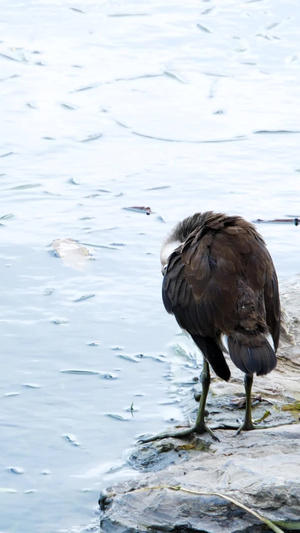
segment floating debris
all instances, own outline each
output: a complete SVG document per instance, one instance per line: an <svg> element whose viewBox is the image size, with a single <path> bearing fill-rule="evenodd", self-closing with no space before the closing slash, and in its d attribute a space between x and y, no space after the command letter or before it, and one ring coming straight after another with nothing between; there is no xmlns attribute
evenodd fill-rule
<svg viewBox="0 0 300 533"><path fill-rule="evenodd" d="M39 187L42 185L39 183L34 183L32 184L27 184L15 186L9 189L10 190L20 190ZM11 154L6 154L9 155ZM4 157L3 155L2 157Z"/></svg>
<svg viewBox="0 0 300 533"><path fill-rule="evenodd" d="M95 297L95 294L86 294L88 295L84 295L72 301L76 302L79 302L84 301L91 298Z"/></svg>
<svg viewBox="0 0 300 533"><path fill-rule="evenodd" d="M118 357L131 362L138 363L139 361L134 357L128 355L122 354L118 354Z"/></svg>
<svg viewBox="0 0 300 533"><path fill-rule="evenodd" d="M82 443L78 442L75 436L71 434L64 434L63 437L65 440L74 446L79 447L81 444Z"/></svg>
<svg viewBox="0 0 300 533"><path fill-rule="evenodd" d="M164 186L160 186L152 187L145 190L149 191L153 191L167 189L172 187L169 185L165 185Z"/></svg>
<svg viewBox="0 0 300 533"><path fill-rule="evenodd" d="M68 183L75 185L80 185L80 182L78 181L73 177L71 177L68 181Z"/></svg>
<svg viewBox="0 0 300 533"><path fill-rule="evenodd" d="M114 380L119 378L113 374L109 373L100 373L100 374L101 379Z"/></svg>
<svg viewBox="0 0 300 533"><path fill-rule="evenodd" d="M215 9L215 6L213 6L213 7L205 9L206 10L202 11L202 14L205 15L209 13Z"/></svg>
<svg viewBox="0 0 300 533"><path fill-rule="evenodd" d="M4 396L5 397L12 397L20 395L20 393L18 392L7 392L9 393L5 393Z"/></svg>
<svg viewBox="0 0 300 533"><path fill-rule="evenodd" d="M10 55L2 53L0 53L0 57L4 57L3 58L18 62L21 62L21 59L16 57L14 57Z"/></svg>
<svg viewBox="0 0 300 533"><path fill-rule="evenodd" d="M187 83L184 80L177 75L172 72L168 71L164 71L164 75L181 83Z"/></svg>
<svg viewBox="0 0 300 533"><path fill-rule="evenodd" d="M39 389L40 387L40 385L33 383L26 383L22 384L23 387L31 389Z"/></svg>
<svg viewBox="0 0 300 533"><path fill-rule="evenodd" d="M10 213L5 215L4 215L0 217L0 220L6 220L12 218L13 218L14 215Z"/></svg>
<svg viewBox="0 0 300 533"><path fill-rule="evenodd" d="M296 217L294 218L279 219L267 220L259 219L252 221L255 223L291 223L297 226L300 224L300 218Z"/></svg>
<svg viewBox="0 0 300 533"><path fill-rule="evenodd" d="M300 131L300 130L258 130L253 132L255 134L298 134Z"/></svg>
<svg viewBox="0 0 300 533"><path fill-rule="evenodd" d="M132 402L129 408L126 409L126 411L131 413L132 417L134 414L134 412L138 412L139 410L139 409L134 407L134 403Z"/></svg>
<svg viewBox="0 0 300 533"><path fill-rule="evenodd" d="M17 78L20 76L16 74L13 74L13 75L5 77L6 78L0 78L0 82L5 81L11 79Z"/></svg>
<svg viewBox="0 0 300 533"><path fill-rule="evenodd" d="M14 152L12 151L10 152L8 152L0 155L1 158L7 157L14 154Z"/></svg>
<svg viewBox="0 0 300 533"><path fill-rule="evenodd" d="M85 197L85 198L89 199L91 198L95 198L101 195L98 193L94 193L92 194L91 194Z"/></svg>
<svg viewBox="0 0 300 533"><path fill-rule="evenodd" d="M38 492L35 490L37 489L26 489L28 490L24 490L24 494L30 494Z"/></svg>
<svg viewBox="0 0 300 533"><path fill-rule="evenodd" d="M203 32L206 33L212 33L211 30L210 31L207 27L200 25L198 22L196 25L198 28L199 29Z"/></svg>
<svg viewBox="0 0 300 533"><path fill-rule="evenodd" d="M0 493L17 493L17 490L10 488L0 487Z"/></svg>
<svg viewBox="0 0 300 533"><path fill-rule="evenodd" d="M142 213L148 215L149 215L152 213L153 213L150 207L138 206L134 206L130 207L124 207L125 210L133 211L135 212Z"/></svg>
<svg viewBox="0 0 300 533"><path fill-rule="evenodd" d="M113 419L120 421L124 421L127 422L128 420L129 419L124 417L121 415L108 413L104 416L106 416Z"/></svg>
<svg viewBox="0 0 300 533"><path fill-rule="evenodd" d="M264 28L268 30L269 30L273 29L279 25L280 24L282 23L280 22L274 22L269 24Z"/></svg>
<svg viewBox="0 0 300 533"><path fill-rule="evenodd" d="M68 238L64 239L57 239L53 241L50 245L56 256L62 259L67 266L72 267L78 270L83 270L86 264L87 260L91 259L91 254L89 250L84 246L80 244L72 238Z"/></svg>
<svg viewBox="0 0 300 533"><path fill-rule="evenodd" d="M24 473L24 469L23 468L11 466L12 467L7 467L7 470L12 473L14 474L21 475Z"/></svg>
<svg viewBox="0 0 300 533"><path fill-rule="evenodd" d="M93 370L77 369L62 369L64 370L60 370L60 373L70 374L77 375L97 375L102 374L98 371Z"/></svg>
<svg viewBox="0 0 300 533"><path fill-rule="evenodd" d="M102 137L104 135L101 133L97 133L99 134L92 134L90 135L86 138L80 141L81 142L88 142L96 140Z"/></svg>
<svg viewBox="0 0 300 533"><path fill-rule="evenodd" d="M75 110L76 108L76 106L73 106L73 105L62 102L60 105L62 105L60 106L68 110Z"/></svg>
<svg viewBox="0 0 300 533"><path fill-rule="evenodd" d="M53 324L58 325L68 325L69 323L68 319L60 318L62 319L58 318L57 319L53 319L52 322Z"/></svg>
<svg viewBox="0 0 300 533"><path fill-rule="evenodd" d="M45 289L45 290L43 294L46 296L52 295L55 289L53 288L49 288Z"/></svg>
<svg viewBox="0 0 300 533"><path fill-rule="evenodd" d="M270 41L271 39L272 38L268 35L266 34L262 34L260 33L255 35L258 37L260 37Z"/></svg>
<svg viewBox="0 0 300 533"><path fill-rule="evenodd" d="M159 355L147 355L141 354L136 357L142 358L140 357L145 357L153 360L157 362L165 362L165 356L161 354Z"/></svg>
<svg viewBox="0 0 300 533"><path fill-rule="evenodd" d="M70 11L71 10L78 13L84 14L86 13L82 10L78 8L74 7L70 7Z"/></svg>
<svg viewBox="0 0 300 533"><path fill-rule="evenodd" d="M111 14L108 14L108 17L133 17L148 16L148 13L115 13ZM145 77L147 76L142 76Z"/></svg>
<svg viewBox="0 0 300 533"><path fill-rule="evenodd" d="M90 84L92 85L82 87L74 90L75 91L71 91L71 93L81 92L84 91L88 90L93 89L99 86L99 84L97 83L93 84Z"/></svg>

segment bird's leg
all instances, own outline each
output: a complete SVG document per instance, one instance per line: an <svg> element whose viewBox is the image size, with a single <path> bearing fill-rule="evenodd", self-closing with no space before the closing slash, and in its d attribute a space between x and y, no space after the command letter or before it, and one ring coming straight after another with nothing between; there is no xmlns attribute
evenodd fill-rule
<svg viewBox="0 0 300 533"><path fill-rule="evenodd" d="M200 401L198 410L197 417L195 424L193 428L193 431L200 434L206 432L208 432L213 438L217 440L217 438L212 432L205 424L204 420L205 416L205 411L206 401L209 389L210 383L210 372L209 365L206 359L203 356L203 367L201 375L201 379L202 389Z"/></svg>
<svg viewBox="0 0 300 533"><path fill-rule="evenodd" d="M202 391L196 421L194 426L185 430L180 431L168 432L162 433L151 437L141 438L138 442L144 443L169 437L178 438L183 438L192 434L193 433L202 434L208 432L214 440L219 440L210 429L206 426L204 421L205 413L205 406L210 384L210 374L209 365L205 358L203 358L203 369L201 375Z"/></svg>
<svg viewBox="0 0 300 533"><path fill-rule="evenodd" d="M256 428L253 424L251 413L251 395L253 380L253 374L245 374L244 381L245 390L246 396L246 407L244 421L240 428L238 430L236 434L237 436L241 431L246 430L252 430Z"/></svg>

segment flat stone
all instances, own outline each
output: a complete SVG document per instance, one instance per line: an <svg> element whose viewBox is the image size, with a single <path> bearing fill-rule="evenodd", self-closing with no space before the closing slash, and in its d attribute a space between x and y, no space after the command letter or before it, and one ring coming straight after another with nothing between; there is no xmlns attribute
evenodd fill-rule
<svg viewBox="0 0 300 533"><path fill-rule="evenodd" d="M129 459L129 464L142 473L138 476L108 489L100 496L101 526L103 533L150 533L154 532L201 533L253 533L262 531L262 519L250 513L250 509L268 520L300 522L300 435L299 412L300 388L300 331L298 315L298 304L300 297L300 276L281 287L281 300L288 317L284 325L276 369L267 376L254 379L253 395L258 397L257 406L253 408L253 418L264 418L264 413L269 412L269 416L260 424L262 429L242 433L236 437L234 430L219 429L224 425L237 425L245 412L234 407L242 404L243 376L229 361L232 377L230 384L213 377L209 395L207 423L219 438L220 442L213 441L209 435L195 436L189 439L168 438L144 444L137 444ZM195 404L191 391L184 404L184 412L190 416ZM248 510L241 508L238 504L245 505ZM234 499L235 503L225 498Z"/></svg>
<svg viewBox="0 0 300 533"><path fill-rule="evenodd" d="M258 531L259 520L237 506L213 493L218 493L234 499L271 520L300 520L300 426L295 424L245 433L235 438L233 432L225 431L222 435L222 442L213 444L205 451L198 451L197 442L205 441L209 438L194 438L195 449L189 451L189 458L178 464L174 464L164 469L118 485L110 489L102 495L101 504L103 512L101 523L102 532L138 533L153 531L199 531L211 533ZM179 439L163 439L173 443L175 448L183 445ZM184 490L171 490L167 487L179 487ZM195 494L185 493L185 489L195 491ZM256 526L253 530L249 526Z"/></svg>

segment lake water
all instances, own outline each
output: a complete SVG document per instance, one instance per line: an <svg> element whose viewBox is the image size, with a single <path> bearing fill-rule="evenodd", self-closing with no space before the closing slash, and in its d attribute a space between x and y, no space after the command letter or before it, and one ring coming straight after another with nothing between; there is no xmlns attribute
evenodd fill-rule
<svg viewBox="0 0 300 533"><path fill-rule="evenodd" d="M297 1L171 1L138 1L1 0L0 84L1 108L0 184L1 188L0 234L1 278L0 318L1 332L0 419L0 533L44 533L98 531L97 502L100 490L132 473L123 463L138 434L157 431L183 417L177 402L193 376L198 374L194 354L184 357L192 348L180 335L174 319L166 314L161 303L160 245L166 233L179 220L192 213L212 209L245 216L248 220L300 217L300 107L299 103L300 67L299 39L300 9ZM292 224L262 224L258 227L268 243L281 280L299 272L300 229ZM92 254L62 257L70 238ZM151 207L152 215L126 209L134 206Z"/></svg>

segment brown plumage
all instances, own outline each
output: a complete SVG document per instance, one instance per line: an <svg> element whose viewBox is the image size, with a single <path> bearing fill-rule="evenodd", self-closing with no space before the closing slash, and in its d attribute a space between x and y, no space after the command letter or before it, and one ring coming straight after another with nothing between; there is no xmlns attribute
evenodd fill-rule
<svg viewBox="0 0 300 533"><path fill-rule="evenodd" d="M221 333L227 335L230 355L236 366L246 373L267 374L276 366L276 359L274 351L266 337L270 331L276 351L278 346L280 325L280 310L277 279L274 265L263 240L253 225L241 218L207 212L189 217L176 226L170 238L182 242L170 256L164 275L162 295L164 304L167 311L174 314L180 326L189 332L202 351L208 351L204 354L218 376L228 381L230 372L219 347ZM209 337L209 349L205 350L205 341Z"/></svg>
<svg viewBox="0 0 300 533"><path fill-rule="evenodd" d="M251 414L251 391L253 374L261 375L269 373L276 365L276 350L278 346L280 327L280 306L277 277L271 257L262 238L252 224L239 217L209 212L188 217L177 225L162 246L161 257L164 276L162 290L163 303L168 312L174 314L179 325L189 333L204 355L204 364L202 378L202 397L195 426L189 430L179 433L162 435L183 436L194 431L200 433L209 429L204 424L205 403L210 381L208 362L220 378L229 381L230 371L223 354L222 334L227 336L229 354L234 364L245 373L246 403L246 413L244 423L240 429L253 429ZM270 344L270 334L274 344Z"/></svg>

